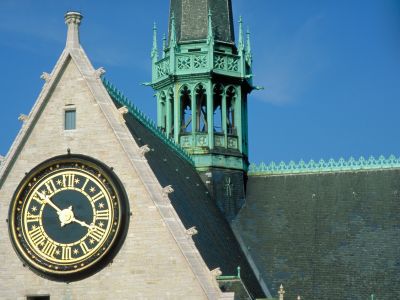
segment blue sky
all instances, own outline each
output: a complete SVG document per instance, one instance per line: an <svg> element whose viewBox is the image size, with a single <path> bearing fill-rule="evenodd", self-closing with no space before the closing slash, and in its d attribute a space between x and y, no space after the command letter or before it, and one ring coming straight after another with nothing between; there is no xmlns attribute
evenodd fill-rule
<svg viewBox="0 0 400 300"><path fill-rule="evenodd" d="M249 26L251 31L254 63L255 84L266 87L263 91L253 92L249 99L249 117L250 161L257 162L281 161L359 156L400 154L399 116L400 112L400 2L396 0L302 0L233 0L235 20L243 16L245 26ZM160 41L162 33L167 31L169 0L126 1L42 0L0 0L0 65L1 69L0 154L5 155L22 125L17 119L20 113L28 114L43 85L40 75L43 71L50 72L62 51L65 41L66 28L63 18L67 10L79 10L85 16L81 27L81 43L95 67L103 66L107 71L106 76L147 114L155 120L156 104L151 88L142 86L141 82L149 82L151 75L150 56L153 20L158 23Z"/></svg>

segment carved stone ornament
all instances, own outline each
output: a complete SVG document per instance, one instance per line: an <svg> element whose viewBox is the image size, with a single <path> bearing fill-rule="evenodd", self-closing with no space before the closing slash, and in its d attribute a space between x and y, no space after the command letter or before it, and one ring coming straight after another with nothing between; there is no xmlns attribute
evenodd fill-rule
<svg viewBox="0 0 400 300"><path fill-rule="evenodd" d="M24 114L20 114L18 118L18 120L22 122L26 122L28 118L28 116Z"/></svg>
<svg viewBox="0 0 400 300"><path fill-rule="evenodd" d="M173 191L174 193L174 190L171 185L169 185L165 187L162 190L162 192L164 197L168 197L168 194L172 193Z"/></svg>
<svg viewBox="0 0 400 300"><path fill-rule="evenodd" d="M119 108L118 111L119 111L121 115L124 115L128 113L129 111L127 107L125 106L123 106Z"/></svg>
<svg viewBox="0 0 400 300"><path fill-rule="evenodd" d="M51 77L51 75L49 73L45 72L43 72L40 77L40 78L46 82L50 81Z"/></svg>
<svg viewBox="0 0 400 300"><path fill-rule="evenodd" d="M102 75L106 73L106 70L102 67L99 68L95 70L95 75L97 78L101 78Z"/></svg>
<svg viewBox="0 0 400 300"><path fill-rule="evenodd" d="M186 230L186 234L190 235L188 236L193 236L197 234L198 234L198 232L196 226L194 226Z"/></svg>
<svg viewBox="0 0 400 300"><path fill-rule="evenodd" d="M142 157L144 157L146 153L150 151L150 149L148 145L146 144L139 148L139 152Z"/></svg>
<svg viewBox="0 0 400 300"><path fill-rule="evenodd" d="M215 277L221 276L222 274L222 270L221 272L220 267L218 267L216 268L212 270L211 269L211 274Z"/></svg>

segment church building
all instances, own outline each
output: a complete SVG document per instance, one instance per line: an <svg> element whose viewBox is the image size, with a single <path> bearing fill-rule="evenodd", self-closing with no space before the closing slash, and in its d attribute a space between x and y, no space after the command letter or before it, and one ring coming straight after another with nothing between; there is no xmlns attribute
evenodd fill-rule
<svg viewBox="0 0 400 300"><path fill-rule="evenodd" d="M283 163L257 166L249 163L248 118L248 98L259 89L253 82L251 41L249 33L244 32L242 19L234 19L231 0L170 0L169 33L160 46L154 26L151 60L152 79L147 85L156 92L157 120L150 119L112 83L112 74L105 76L105 69L93 66L81 43L79 29L84 16L72 10L65 15L67 30L65 47L51 72L42 74L44 85L28 116L23 116L21 129L0 165L0 258L3 264L0 270L0 299L42 300L51 299L293 299L337 300L400 299L400 159L396 157Z"/></svg>

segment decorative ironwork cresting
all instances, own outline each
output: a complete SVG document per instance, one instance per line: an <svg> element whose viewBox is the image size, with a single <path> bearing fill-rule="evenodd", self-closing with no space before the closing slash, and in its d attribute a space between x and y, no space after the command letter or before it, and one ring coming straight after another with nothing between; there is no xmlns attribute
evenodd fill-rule
<svg viewBox="0 0 400 300"><path fill-rule="evenodd" d="M288 163L282 162L278 163L272 162L267 165L263 162L258 165L254 164L250 164L249 170L248 174L253 176L260 175L292 174L305 173L334 172L346 171L367 170L381 169L400 168L400 157L396 158L393 154L386 158L382 155L377 158L371 156L367 159L362 156L358 159L351 157L347 160L341 158L338 160L331 159L327 160L322 159L318 161L310 160L308 163L301 159L298 163L291 161Z"/></svg>
<svg viewBox="0 0 400 300"><path fill-rule="evenodd" d="M102 80L105 87L111 98L119 104L127 107L129 113L133 116L143 125L148 129L182 158L188 162L193 165L194 163L190 155L179 145L175 143L173 139L167 137L164 132L160 130L152 120L141 111L113 85L110 82L103 78Z"/></svg>

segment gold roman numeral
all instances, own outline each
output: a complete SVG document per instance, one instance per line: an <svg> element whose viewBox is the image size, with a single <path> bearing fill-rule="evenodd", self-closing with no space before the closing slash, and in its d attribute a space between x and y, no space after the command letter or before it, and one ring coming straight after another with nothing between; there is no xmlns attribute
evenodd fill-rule
<svg viewBox="0 0 400 300"><path fill-rule="evenodd" d="M69 246L64 246L62 247L61 256L62 254L61 259L64 260L71 260L72 258L72 254L71 247Z"/></svg>
<svg viewBox="0 0 400 300"><path fill-rule="evenodd" d="M55 193L57 189L52 179L50 180L49 181L45 183L46 188L50 195Z"/></svg>
<svg viewBox="0 0 400 300"><path fill-rule="evenodd" d="M63 185L64 187L73 188L75 183L75 175L73 174L64 174L63 177Z"/></svg>
<svg viewBox="0 0 400 300"><path fill-rule="evenodd" d="M99 220L108 220L109 218L109 210L97 210L96 213L96 219Z"/></svg>
<svg viewBox="0 0 400 300"><path fill-rule="evenodd" d="M82 250L83 253L85 254L90 251L90 248L86 245L85 241L82 241L80 244L80 246Z"/></svg>
<svg viewBox="0 0 400 300"><path fill-rule="evenodd" d="M30 231L29 230L29 234L33 242L36 246L45 240L45 237L41 229L41 227L36 227L36 228Z"/></svg>
<svg viewBox="0 0 400 300"><path fill-rule="evenodd" d="M81 189L83 191L84 191L89 181L89 180L87 177Z"/></svg>
<svg viewBox="0 0 400 300"><path fill-rule="evenodd" d="M42 252L47 255L53 257L54 257L54 254L57 248L57 246L48 240L47 240L43 248L42 247Z"/></svg>
<svg viewBox="0 0 400 300"><path fill-rule="evenodd" d="M106 229L103 229L97 226L95 226L92 230L89 235L91 237L98 242L101 240L106 231L104 230Z"/></svg>
<svg viewBox="0 0 400 300"><path fill-rule="evenodd" d="M40 215L39 217L39 215L35 215L28 212L26 216L26 221L29 222L38 222L39 220Z"/></svg>
<svg viewBox="0 0 400 300"><path fill-rule="evenodd" d="M96 202L104 197L104 194L100 191L99 193L92 197L92 201L95 202Z"/></svg>
<svg viewBox="0 0 400 300"><path fill-rule="evenodd" d="M38 194L35 195L31 198L36 201L41 205L45 204L44 203L44 202L40 197Z"/></svg>

